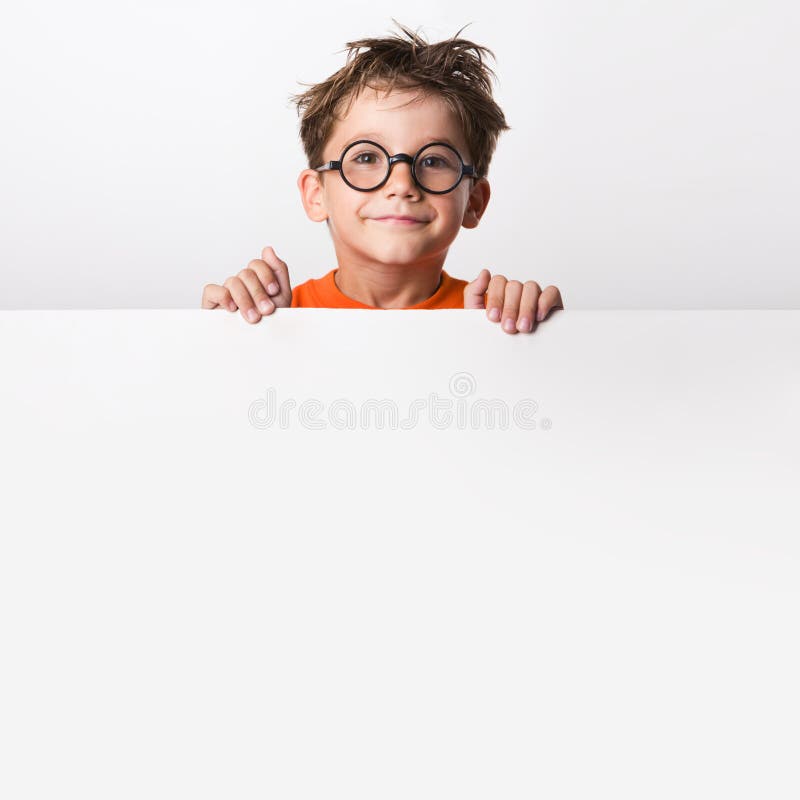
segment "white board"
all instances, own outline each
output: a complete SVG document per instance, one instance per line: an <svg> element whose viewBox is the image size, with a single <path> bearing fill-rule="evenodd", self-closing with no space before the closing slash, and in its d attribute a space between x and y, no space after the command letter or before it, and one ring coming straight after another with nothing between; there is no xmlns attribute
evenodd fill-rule
<svg viewBox="0 0 800 800"><path fill-rule="evenodd" d="M475 797L795 797L800 789L797 771L800 655L796 633L800 600L797 502L800 311L559 311L530 335L507 336L481 312L284 309L253 327L222 311L0 311L3 532L0 538L0 751L0 795L7 797Z"/></svg>

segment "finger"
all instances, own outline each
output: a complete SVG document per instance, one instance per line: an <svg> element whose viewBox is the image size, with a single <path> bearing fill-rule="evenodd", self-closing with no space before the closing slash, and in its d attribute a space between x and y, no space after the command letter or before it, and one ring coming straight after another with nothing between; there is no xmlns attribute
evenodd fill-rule
<svg viewBox="0 0 800 800"><path fill-rule="evenodd" d="M207 284L204 288L201 301L201 308L207 309L211 309L219 307L226 308L231 311L236 311L236 305L232 298L228 289L223 286L212 284Z"/></svg>
<svg viewBox="0 0 800 800"><path fill-rule="evenodd" d="M504 301L502 312L502 327L505 332L511 334L517 333L517 321L523 288L522 282L515 280L506 282Z"/></svg>
<svg viewBox="0 0 800 800"><path fill-rule="evenodd" d="M275 308L274 299L268 295L268 287L275 279L273 272L263 260L255 259L250 261L245 269L237 273L247 287L255 303L262 315L272 313Z"/></svg>
<svg viewBox="0 0 800 800"><path fill-rule="evenodd" d="M270 266L263 259L253 259L248 264L246 268L255 272L262 286L264 297L270 300L280 291L277 278ZM261 294L259 291L259 299Z"/></svg>
<svg viewBox="0 0 800 800"><path fill-rule="evenodd" d="M224 285L228 288L244 319L249 322L256 323L261 319L261 315L256 308L251 295L247 287L239 276L232 276L225 281Z"/></svg>
<svg viewBox="0 0 800 800"><path fill-rule="evenodd" d="M556 309L564 309L563 302L560 291L557 287L551 285L545 288L542 292L538 300L538 304L537 321L543 321L551 310Z"/></svg>
<svg viewBox="0 0 800 800"><path fill-rule="evenodd" d="M271 291L269 286L267 287L270 295L278 306L286 307L291 305L292 297L292 291L287 264L277 256L271 246L267 246L262 249L262 259L271 269L277 279L278 287L278 292Z"/></svg>
<svg viewBox="0 0 800 800"><path fill-rule="evenodd" d="M487 315L489 319L495 322L500 321L504 304L505 290L507 279L503 276L498 274L493 276L490 281L487 291L486 302Z"/></svg>
<svg viewBox="0 0 800 800"><path fill-rule="evenodd" d="M523 286L517 323L517 330L521 332L532 332L535 326L537 310L537 303L541 293L541 288L537 282L533 281L526 281Z"/></svg>
<svg viewBox="0 0 800 800"><path fill-rule="evenodd" d="M480 273L476 279L469 283L464 288L464 309L485 309L485 294L490 282L491 274L489 270L484 268Z"/></svg>

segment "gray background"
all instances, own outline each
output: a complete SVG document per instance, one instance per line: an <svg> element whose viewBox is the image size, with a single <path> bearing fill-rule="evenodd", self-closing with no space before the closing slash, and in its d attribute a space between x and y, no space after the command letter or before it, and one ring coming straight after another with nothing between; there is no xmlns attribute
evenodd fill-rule
<svg viewBox="0 0 800 800"><path fill-rule="evenodd" d="M453 275L472 280L483 267L514 277L559 285L568 308L800 308L800 189L797 144L800 140L799 11L787 2L666 1L648 2L444 2L297 4L250 2L50 2L4 3L0 53L0 178L0 308L197 307L204 283L224 281L270 244L289 265L294 286L336 266L326 226L306 219L295 182L305 165L290 94L324 78L344 64L346 41L395 32L392 16L434 41L460 34L495 52L496 96L513 130L502 135L489 173L494 195L478 229L461 231L444 266Z"/></svg>

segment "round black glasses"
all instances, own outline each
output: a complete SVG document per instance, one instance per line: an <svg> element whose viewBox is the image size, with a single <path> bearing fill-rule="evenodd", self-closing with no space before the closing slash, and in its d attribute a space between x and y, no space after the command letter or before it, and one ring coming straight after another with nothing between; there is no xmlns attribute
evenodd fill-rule
<svg viewBox="0 0 800 800"><path fill-rule="evenodd" d="M432 142L422 147L413 158L409 154L401 153L391 156L386 149L379 144L370 140L358 140L346 146L339 161L331 161L313 169L317 171L338 170L346 184L357 191L374 191L387 183L393 163L402 161L410 164L412 176L416 184L426 192L433 194L445 194L456 188L464 176L477 178L473 165L465 165L457 150L445 142Z"/></svg>

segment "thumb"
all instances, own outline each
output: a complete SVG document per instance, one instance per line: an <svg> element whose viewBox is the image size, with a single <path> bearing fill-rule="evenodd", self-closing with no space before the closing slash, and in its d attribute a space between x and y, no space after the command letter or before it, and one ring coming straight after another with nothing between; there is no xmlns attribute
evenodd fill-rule
<svg viewBox="0 0 800 800"><path fill-rule="evenodd" d="M290 306L292 299L292 292L287 263L279 258L271 246L267 246L262 249L261 257L273 271L278 281L280 289L279 293L271 297L276 306Z"/></svg>
<svg viewBox="0 0 800 800"><path fill-rule="evenodd" d="M488 288L491 277L491 273L488 269L484 268L476 279L466 285L464 289L464 309L485 309L485 294Z"/></svg>

